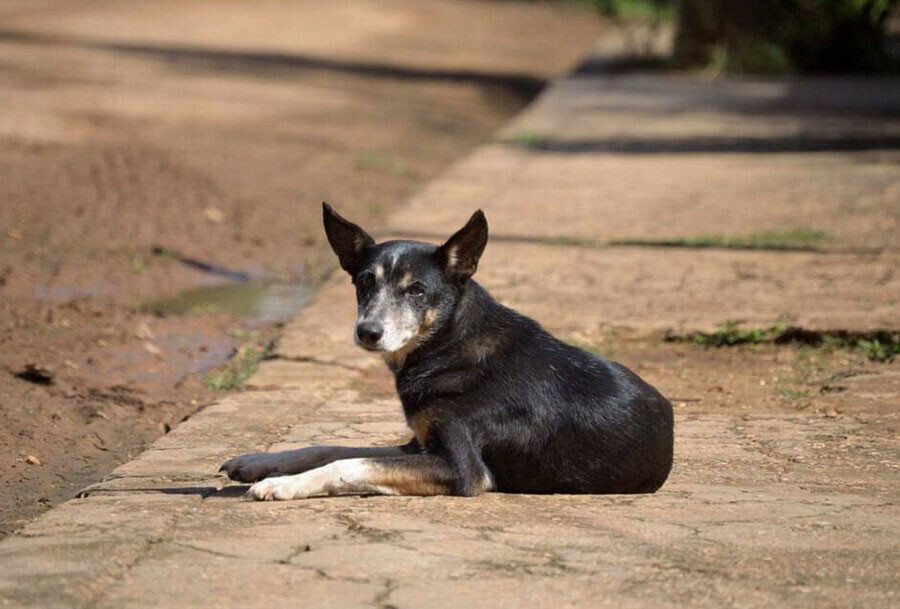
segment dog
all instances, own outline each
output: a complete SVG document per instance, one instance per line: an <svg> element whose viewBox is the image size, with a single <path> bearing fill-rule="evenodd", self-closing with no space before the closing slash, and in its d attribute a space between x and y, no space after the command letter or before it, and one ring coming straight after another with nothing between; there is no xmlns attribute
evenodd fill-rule
<svg viewBox="0 0 900 609"><path fill-rule="evenodd" d="M354 337L360 347L381 354L392 372L412 439L403 446L366 448L319 446L278 453L258 453L235 457L220 468L235 481L254 482L247 495L257 500L286 500L334 494L443 495L473 496L488 491L512 493L649 493L658 490L667 479L673 460L673 414L671 404L656 390L629 369L554 338L536 322L498 303L472 278L488 240L488 224L481 209L441 246L406 239L377 243L361 227L343 218L326 203L322 204L326 238L355 286L359 312Z"/></svg>

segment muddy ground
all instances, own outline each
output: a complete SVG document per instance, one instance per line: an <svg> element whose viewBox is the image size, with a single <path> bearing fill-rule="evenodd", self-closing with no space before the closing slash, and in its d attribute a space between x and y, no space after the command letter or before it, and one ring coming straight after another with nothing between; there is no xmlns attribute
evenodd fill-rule
<svg viewBox="0 0 900 609"><path fill-rule="evenodd" d="M590 48L605 27L591 13L530 3L428 2L403 1L326 3L269 1L261 2L6 2L0 5L0 467L0 535L4 535L53 504L69 498L220 394L213 386L229 388L278 333L272 318L253 313L232 314L213 303L186 308L190 315L159 315L141 310L142 304L196 287L219 284L237 276L273 279L294 286L312 286L332 268L323 246L318 207L325 198L352 217L371 225L473 146L484 141L538 92L543 81L567 69Z"/></svg>

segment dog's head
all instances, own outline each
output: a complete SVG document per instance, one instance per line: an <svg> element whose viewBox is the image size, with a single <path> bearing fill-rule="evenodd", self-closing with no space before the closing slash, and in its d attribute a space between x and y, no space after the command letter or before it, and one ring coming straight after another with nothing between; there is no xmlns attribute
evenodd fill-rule
<svg viewBox="0 0 900 609"><path fill-rule="evenodd" d="M475 272L488 238L487 220L481 210L476 211L466 225L440 246L414 241L389 241L378 244L360 227L337 214L328 204L323 203L324 229L342 268L349 273L357 290L358 316L355 331L356 343L369 350L391 353L410 351L436 333L451 319L464 285Z"/></svg>

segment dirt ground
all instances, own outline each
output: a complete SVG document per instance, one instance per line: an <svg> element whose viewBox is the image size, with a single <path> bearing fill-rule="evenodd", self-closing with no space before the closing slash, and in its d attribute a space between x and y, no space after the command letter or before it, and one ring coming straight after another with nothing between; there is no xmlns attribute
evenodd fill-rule
<svg viewBox="0 0 900 609"><path fill-rule="evenodd" d="M254 278L273 278L314 285L330 267L331 258L323 254L319 204L326 199L354 218L374 225L415 190L492 133L536 94L544 80L566 70L593 45L604 24L584 11L529 3L391 0L375 2L223 2L9 1L0 4L0 372L0 535L6 534L54 503L67 499L217 396L201 379L248 342L262 348L278 331L258 321L211 310L186 316L140 313L136 304L223 281L222 268ZM209 273L185 261L215 266Z"/></svg>

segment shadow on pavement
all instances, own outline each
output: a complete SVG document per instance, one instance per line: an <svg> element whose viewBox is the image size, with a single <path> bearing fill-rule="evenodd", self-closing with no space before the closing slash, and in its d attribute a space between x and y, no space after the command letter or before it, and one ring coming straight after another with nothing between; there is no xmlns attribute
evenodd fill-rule
<svg viewBox="0 0 900 609"><path fill-rule="evenodd" d="M170 488L146 489L131 489L146 492L157 492L168 495L198 495L202 496L206 499L215 498L236 498L243 497L251 486L242 484L240 485L232 485L219 489L213 486L172 487Z"/></svg>
<svg viewBox="0 0 900 609"><path fill-rule="evenodd" d="M77 496L81 498L93 495L108 495L138 493L156 493L168 495L197 495L206 499L213 498L242 498L251 486L247 484L228 485L222 489L212 486L156 487L141 487L122 489L101 489L93 490L87 489Z"/></svg>
<svg viewBox="0 0 900 609"><path fill-rule="evenodd" d="M721 112L741 115L812 117L878 117L893 119L900 117L900 78L888 76L797 76L747 77L731 76L705 77L693 72L664 70L665 64L656 59L611 62L590 58L573 72L572 81L577 90L571 97L575 112L591 112L597 110L671 116L686 112Z"/></svg>
<svg viewBox="0 0 900 609"><path fill-rule="evenodd" d="M547 152L575 154L584 153L651 154L690 153L778 153L892 150L900 149L900 136L881 135L863 136L836 136L798 135L779 137L745 137L741 136L673 138L643 137L639 138L571 139L540 138L535 141L509 143L533 150Z"/></svg>
<svg viewBox="0 0 900 609"><path fill-rule="evenodd" d="M237 71L250 71L258 73L263 69L309 70L350 73L367 77L406 80L466 83L483 86L501 87L518 96L529 100L538 94L546 84L544 80L527 74L515 73L504 73L459 69L430 69L375 62L365 62L289 53L254 51L238 51L226 49L183 45L158 45L147 43L128 43L97 40L86 37L42 34L11 30L0 30L0 41L28 44L62 46L118 52L146 56L188 67Z"/></svg>

